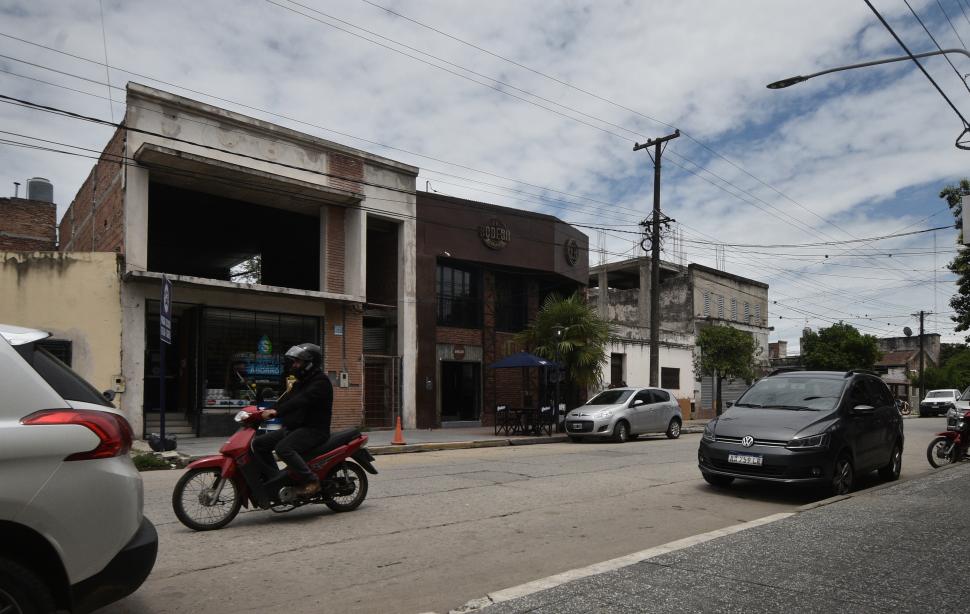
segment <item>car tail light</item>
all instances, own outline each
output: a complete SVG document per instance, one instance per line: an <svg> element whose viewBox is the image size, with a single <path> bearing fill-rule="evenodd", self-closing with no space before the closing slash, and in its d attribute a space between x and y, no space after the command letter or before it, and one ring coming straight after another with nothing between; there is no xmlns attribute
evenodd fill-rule
<svg viewBox="0 0 970 614"><path fill-rule="evenodd" d="M57 425L74 424L84 426L93 432L100 440L99 445L91 450L72 454L66 457L66 461L108 458L127 454L131 448L132 438L132 430L127 420L119 415L104 411L75 409L57 409L53 410L42 410L20 419L23 425Z"/></svg>

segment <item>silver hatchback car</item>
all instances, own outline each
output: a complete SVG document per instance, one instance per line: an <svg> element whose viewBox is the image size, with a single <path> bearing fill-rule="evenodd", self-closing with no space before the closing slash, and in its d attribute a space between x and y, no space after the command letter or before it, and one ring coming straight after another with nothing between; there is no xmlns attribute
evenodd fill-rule
<svg viewBox="0 0 970 614"><path fill-rule="evenodd" d="M577 442L585 438L607 438L617 442L622 442L635 438L640 434L664 431L669 439L679 438L683 419L680 408L674 397L666 390L658 388L624 387L606 390L596 395L585 404L569 412L565 418L566 431L572 441Z"/></svg>

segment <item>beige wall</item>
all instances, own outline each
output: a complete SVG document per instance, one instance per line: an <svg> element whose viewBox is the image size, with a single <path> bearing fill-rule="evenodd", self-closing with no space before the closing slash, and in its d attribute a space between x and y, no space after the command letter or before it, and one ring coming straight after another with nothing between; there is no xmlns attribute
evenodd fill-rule
<svg viewBox="0 0 970 614"><path fill-rule="evenodd" d="M55 338L70 340L72 344L72 367L99 390L114 388L114 376L121 373L121 333L122 329L119 256L115 253L95 252L0 252L0 322L46 330ZM114 404L121 406L119 397Z"/></svg>

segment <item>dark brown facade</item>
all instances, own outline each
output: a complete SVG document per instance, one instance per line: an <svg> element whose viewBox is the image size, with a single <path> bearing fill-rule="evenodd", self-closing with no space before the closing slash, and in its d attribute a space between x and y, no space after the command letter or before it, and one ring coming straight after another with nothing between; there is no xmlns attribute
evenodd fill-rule
<svg viewBox="0 0 970 614"><path fill-rule="evenodd" d="M488 370L487 365L524 348L517 348L512 338L533 319L545 297L551 294L567 295L584 288L588 277L588 236L555 217L420 191L417 196L417 421L418 428L432 428L450 422L492 424L495 405L520 406L539 403L538 373L519 370Z"/></svg>

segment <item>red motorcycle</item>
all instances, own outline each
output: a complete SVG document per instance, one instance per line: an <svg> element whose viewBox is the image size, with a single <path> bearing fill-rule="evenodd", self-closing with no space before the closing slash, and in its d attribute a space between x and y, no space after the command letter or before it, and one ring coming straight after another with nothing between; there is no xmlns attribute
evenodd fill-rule
<svg viewBox="0 0 970 614"><path fill-rule="evenodd" d="M324 504L336 512L346 512L357 508L366 497L368 486L367 473L378 474L373 465L374 458L364 446L369 438L355 429L337 432L316 448L303 455L309 467L319 477L321 488L319 492L306 498L298 495L298 485L290 471L267 465L252 450L251 444L263 419L263 411L251 405L237 413L234 420L242 426L220 449L220 454L206 457L191 463L174 488L172 501L175 514L184 525L196 531L220 529L236 516L242 506L271 510L278 513L287 512L307 504Z"/></svg>
<svg viewBox="0 0 970 614"><path fill-rule="evenodd" d="M938 434L929 445L927 452L927 459L932 466L936 468L963 460L967 454L967 450L970 445L970 410L963 411L959 410L955 411L951 410L947 416L947 430Z"/></svg>

